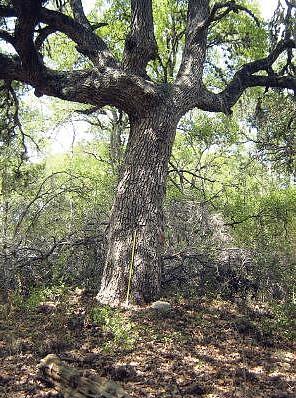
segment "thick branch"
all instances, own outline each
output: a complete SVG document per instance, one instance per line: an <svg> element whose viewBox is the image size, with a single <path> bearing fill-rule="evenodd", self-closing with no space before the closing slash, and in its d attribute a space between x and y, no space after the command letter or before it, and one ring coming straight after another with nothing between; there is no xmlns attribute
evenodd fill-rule
<svg viewBox="0 0 296 398"><path fill-rule="evenodd" d="M0 53L0 79L7 80L16 80L30 85L36 89L40 95L44 94L49 96L53 96L65 100L93 105L98 107L102 107L106 105L111 105L120 109L129 114L136 116L141 113L145 113L149 107L155 105L160 99L160 94L158 88L154 83L146 81L142 78L120 70L116 70L109 68L102 74L95 69L87 69L82 71L64 72L55 71L44 67L42 71L38 76L30 74L22 66L19 58L6 56Z"/></svg>
<svg viewBox="0 0 296 398"><path fill-rule="evenodd" d="M9 81L16 80L20 81L25 82L26 78L26 74L24 70L22 68L21 63L18 57L10 57L6 55L0 54L0 79L3 80L7 80Z"/></svg>
<svg viewBox="0 0 296 398"><path fill-rule="evenodd" d="M241 5L237 4L235 0L228 1L221 3L217 3L209 10L209 0L189 0L187 21L187 25L185 47L183 53L182 60L174 88L174 96L183 107L185 111L197 106L201 109L208 110L215 110L215 107L219 107L218 103L224 103L224 94L219 97L208 91L204 86L202 82L203 72L207 46L207 35L209 26L212 22L220 20L231 12L237 12L242 11L247 13L259 24L257 17L247 8ZM225 92L225 97L228 95Z"/></svg>
<svg viewBox="0 0 296 398"><path fill-rule="evenodd" d="M13 44L11 45L15 46L15 41L14 37L4 30L0 29L0 39L1 39L7 42L8 43Z"/></svg>
<svg viewBox="0 0 296 398"><path fill-rule="evenodd" d="M200 85L202 77L205 57L206 53L207 33L207 23L209 15L209 0L189 0L187 19L187 26L185 38L185 47L183 52L181 64L176 81L177 85L188 87Z"/></svg>
<svg viewBox="0 0 296 398"><path fill-rule="evenodd" d="M124 52L123 65L125 69L134 73L144 76L146 76L146 68L149 61L155 59L157 56L157 45L154 33L152 5L152 0L131 0L131 9L132 13L131 30L126 39Z"/></svg>
<svg viewBox="0 0 296 398"><path fill-rule="evenodd" d="M260 86L264 87L293 89L296 93L296 78L289 76L281 76L276 74L273 71L272 67L282 53L290 49L294 49L296 45L294 40L282 40L277 45L273 51L266 57L246 64L237 72L224 90L217 94L211 92L203 85L198 89L196 90L195 95L189 96L186 99L184 103L184 111L197 107L204 110L223 113L230 114L232 106L236 103L245 90L250 87ZM262 71L267 72L267 75L259 75L257 74Z"/></svg>
<svg viewBox="0 0 296 398"><path fill-rule="evenodd" d="M107 67L116 67L116 62L104 41L95 34L91 29L87 29L82 25L71 18L57 11L49 10L42 7L40 21L46 24L51 28L57 31L59 31L65 34L77 44L77 50L92 60L94 64L103 70Z"/></svg>
<svg viewBox="0 0 296 398"><path fill-rule="evenodd" d="M47 26L43 28L38 30L38 34L39 33L36 39L35 40L35 45L38 51L41 47L42 47L43 43L47 40L48 36L57 32L57 29L49 26ZM107 23L96 23L98 24L90 25L90 27L92 32L93 32L97 29L102 27L108 25ZM81 47L77 48L80 49L80 48Z"/></svg>
<svg viewBox="0 0 296 398"><path fill-rule="evenodd" d="M43 34L37 40L37 48L39 48L48 35L49 31L53 32L58 31L64 33L77 44L77 50L92 60L93 63L102 70L107 67L116 67L116 61L108 49L104 41L93 32L90 25L87 29L81 22L76 21L70 17L57 11L51 10L44 8L36 7L36 1L34 0L14 0L14 7L0 7L0 16L5 18L14 17L18 17L16 25L16 38L19 43L17 50L23 60L33 66L40 65L40 58L33 42L34 29L38 21L48 25L45 37ZM43 2L39 0L37 2L39 5Z"/></svg>
<svg viewBox="0 0 296 398"><path fill-rule="evenodd" d="M41 0L13 0L13 5L15 9L17 20L15 26L15 42L14 46L19 54L22 65L28 72L29 74L36 75L40 73L43 66L41 59L35 47L33 38L35 27L39 20L42 2Z"/></svg>
<svg viewBox="0 0 296 398"><path fill-rule="evenodd" d="M62 13L41 7L42 1L38 0L39 8L33 9L34 0L14 0L13 7L0 7L0 15L7 17L13 16L17 18L15 33L16 47L20 57L12 57L0 54L0 79L7 80L16 80L30 85L36 89L35 94L54 96L65 100L93 105L99 108L108 105L116 107L129 114L137 115L146 112L149 107L155 105L160 99L160 91L157 85L127 71L120 69L106 45L92 30L91 25L87 28L81 23L83 18L80 7L82 2L72 1L73 10L79 22ZM70 72L60 72L49 69L44 65L37 51L48 35L55 31L59 31L65 34L78 45L78 50L90 58L97 68ZM35 27L37 23L43 23L47 26L42 29L34 44Z"/></svg>
<svg viewBox="0 0 296 398"><path fill-rule="evenodd" d="M49 35L50 35L56 32L56 29L48 26L45 27L39 30L39 33L36 39L35 40L35 46L38 51L40 50L44 42L45 42Z"/></svg>
<svg viewBox="0 0 296 398"><path fill-rule="evenodd" d="M229 111L234 104L235 104L246 88L258 86L278 88L284 88L296 90L296 78L288 76L279 76L274 73L269 74L272 70L272 66L283 52L287 51L289 49L295 48L295 41L291 40L281 40L272 52L265 58L251 62L245 65L236 73L231 81L226 88L226 89L217 95L219 101L225 109L223 110ZM269 75L267 76L253 75L261 71L266 71Z"/></svg>
<svg viewBox="0 0 296 398"><path fill-rule="evenodd" d="M70 0L70 4L73 14L75 20L87 29L88 29L92 30L89 22L85 15L81 0Z"/></svg>

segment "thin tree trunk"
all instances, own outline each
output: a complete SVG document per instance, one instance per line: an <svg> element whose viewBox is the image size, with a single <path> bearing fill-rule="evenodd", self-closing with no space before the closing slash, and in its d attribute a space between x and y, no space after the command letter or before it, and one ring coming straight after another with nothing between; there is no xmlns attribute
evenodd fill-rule
<svg viewBox="0 0 296 398"><path fill-rule="evenodd" d="M100 302L115 305L122 303L126 301L133 249L135 253L131 280L130 301L138 303L150 302L160 292L161 274L161 264L160 259L163 242L163 202L165 194L166 179L169 160L176 129L177 119L168 108L152 113L147 117L131 121L131 130L121 177L112 211L108 239L108 252L100 290L97 297Z"/></svg>

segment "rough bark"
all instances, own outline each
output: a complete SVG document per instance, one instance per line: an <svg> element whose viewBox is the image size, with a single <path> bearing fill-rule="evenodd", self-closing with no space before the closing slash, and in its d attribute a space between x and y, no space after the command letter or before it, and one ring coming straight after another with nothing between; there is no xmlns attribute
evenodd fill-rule
<svg viewBox="0 0 296 398"><path fill-rule="evenodd" d="M187 25L185 41L186 41L183 53L181 64L177 78L177 82L185 87L198 90L202 79L204 62L206 54L207 38L207 34L208 28L207 21L209 17L209 0L189 0L187 19Z"/></svg>
<svg viewBox="0 0 296 398"><path fill-rule="evenodd" d="M39 74L43 66L40 56L35 47L33 38L35 27L39 20L41 9L41 0L33 1L35 0L13 0L12 2L16 11L17 21L15 25L14 36L14 45L19 55L24 68L33 79L36 74Z"/></svg>
<svg viewBox="0 0 296 398"><path fill-rule="evenodd" d="M146 67L149 61L157 57L157 44L154 35L153 15L152 8L152 0L131 0L131 10L132 14L131 23L131 30L126 39L125 45L123 65L125 69L146 77Z"/></svg>
<svg viewBox="0 0 296 398"><path fill-rule="evenodd" d="M176 129L177 121L172 107L168 105L150 112L143 118L131 120L131 130L125 159L122 171L121 180L118 185L117 192L111 215L108 239L108 254L100 291L98 295L99 301L108 304L118 304L126 301L129 275L133 248L133 242L135 237L135 259L131 281L131 293L130 300L139 304L147 302L156 297L160 290L161 276L161 264L160 259L163 242L163 204L169 160Z"/></svg>
<svg viewBox="0 0 296 398"><path fill-rule="evenodd" d="M106 267L99 296L100 301L116 304L125 300L133 240L136 236L135 266L132 282L132 296L137 302L148 301L157 294L160 284L160 257L163 228L162 221L162 211L168 162L178 120L189 110L195 108L213 112L230 113L232 107L248 87L260 86L292 89L296 92L296 77L286 72L275 74L273 66L282 55L286 53L290 64L296 44L292 32L288 28L284 37L266 57L243 65L220 93L212 92L203 84L204 64L206 56L208 30L212 22L216 23L231 12L247 12L251 18L255 17L248 9L235 0L216 3L210 10L210 0L188 0L188 7L185 43L180 68L174 83L165 85L151 80L146 71L148 63L157 56L157 45L154 35L152 0L131 0L131 18L130 31L126 38L122 64L117 61L104 40L94 32L84 13L81 0L70 0L73 18L60 12L44 7L45 1L13 0L6 6L0 5L0 16L10 28L15 23L14 34L8 29L0 29L0 38L14 46L15 52L10 55L0 53L0 79L10 81L15 80L32 86L38 96L45 94L66 100L89 104L98 109L106 105L114 106L130 115L131 131L125 161L112 212L108 237L109 245ZM48 35L56 32L62 32L75 43L78 51L89 59L91 66L83 70L67 71L55 71L46 66L39 51ZM286 24L294 17L296 9L294 2L286 2L288 10Z"/></svg>

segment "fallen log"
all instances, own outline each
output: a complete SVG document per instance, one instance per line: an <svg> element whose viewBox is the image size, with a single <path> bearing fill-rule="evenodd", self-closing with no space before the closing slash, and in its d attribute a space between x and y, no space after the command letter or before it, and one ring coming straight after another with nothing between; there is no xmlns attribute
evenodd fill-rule
<svg viewBox="0 0 296 398"><path fill-rule="evenodd" d="M39 372L39 377L43 380L52 384L57 391L63 394L64 398L131 398L123 389L120 385L106 378L97 375L94 371L88 370L80 370L64 365L60 359L55 354L50 354L43 358L38 366Z"/></svg>

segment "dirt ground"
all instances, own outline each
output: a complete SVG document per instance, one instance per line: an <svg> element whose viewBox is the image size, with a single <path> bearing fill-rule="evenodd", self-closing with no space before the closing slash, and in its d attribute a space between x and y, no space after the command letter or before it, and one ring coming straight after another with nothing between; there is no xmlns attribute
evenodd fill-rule
<svg viewBox="0 0 296 398"><path fill-rule="evenodd" d="M12 305L1 306L0 331L0 398L17 398L62 397L62 395L37 378L37 366L41 359L50 353L56 353L67 365L82 369L92 369L100 375L118 381L132 397L163 397L246 398L250 397L279 398L296 397L296 356L295 346L259 327L266 320L272 321L272 314L259 306L241 306L229 301L202 299L172 301L172 310L167 313L160 313L148 308L121 310L115 313L98 307L91 295L77 290L64 297L29 308ZM93 317L95 306L99 315Z"/></svg>

